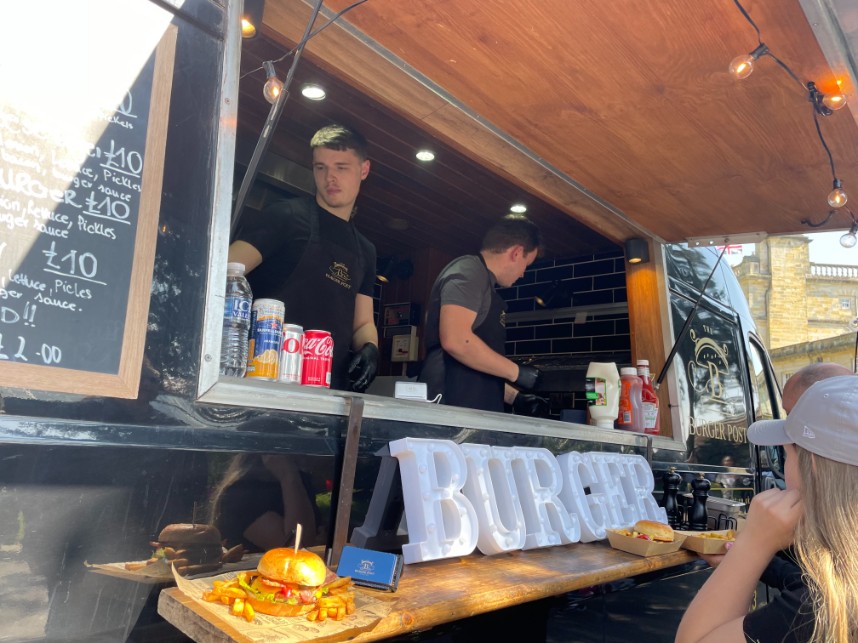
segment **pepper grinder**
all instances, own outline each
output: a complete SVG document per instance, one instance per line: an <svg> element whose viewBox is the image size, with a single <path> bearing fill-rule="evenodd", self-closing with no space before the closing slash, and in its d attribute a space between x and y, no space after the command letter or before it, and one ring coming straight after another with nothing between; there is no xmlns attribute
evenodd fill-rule
<svg viewBox="0 0 858 643"><path fill-rule="evenodd" d="M669 525L675 529L679 529L681 521L680 516L680 511L677 500L677 495L682 479L680 475L676 472L676 467L671 466L668 472L664 473L662 477L663 486L662 505L666 512Z"/></svg>
<svg viewBox="0 0 858 643"><path fill-rule="evenodd" d="M708 529L708 518L706 508L706 503L711 484L704 476L703 472L699 472L697 478L691 482L693 501L690 513L689 521L691 530L704 531Z"/></svg>

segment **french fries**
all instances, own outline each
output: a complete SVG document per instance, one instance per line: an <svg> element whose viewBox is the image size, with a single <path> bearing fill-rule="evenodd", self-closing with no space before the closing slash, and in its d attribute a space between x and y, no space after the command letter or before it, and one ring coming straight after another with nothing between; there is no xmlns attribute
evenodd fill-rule
<svg viewBox="0 0 858 643"><path fill-rule="evenodd" d="M317 600L315 607L305 615L308 621L324 621L329 619L337 621L341 621L356 611L355 596L352 582L350 577L341 577L321 588L322 594ZM202 599L208 602L217 602L228 606L231 614L242 617L248 622L252 622L255 616L255 612L251 604L246 600L249 595L241 584L250 585L256 576L255 572L241 572L234 578L227 581L214 581L212 590L203 592Z"/></svg>
<svg viewBox="0 0 858 643"><path fill-rule="evenodd" d="M732 530L727 530L722 532L704 532L693 535L703 538L715 539L728 540L735 540L735 532Z"/></svg>
<svg viewBox="0 0 858 643"><path fill-rule="evenodd" d="M351 585L350 578L345 578L334 582L345 581L335 588L329 587L329 594L320 598L317 602L317 607L307 614L307 619L311 621L323 621L329 618L338 621L344 620L346 616L354 613L356 609L354 601L354 592L350 591Z"/></svg>

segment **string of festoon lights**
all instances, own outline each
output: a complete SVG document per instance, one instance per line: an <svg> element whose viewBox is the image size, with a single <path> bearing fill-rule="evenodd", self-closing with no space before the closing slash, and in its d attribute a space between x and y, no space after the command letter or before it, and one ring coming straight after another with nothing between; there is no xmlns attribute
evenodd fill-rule
<svg viewBox="0 0 858 643"><path fill-rule="evenodd" d="M737 79L747 78L754 70L756 61L763 57L769 57L798 84L812 106L815 130L828 158L833 180L831 190L827 196L827 203L831 208L823 221L816 223L804 218L800 223L816 229L827 224L835 213L842 208L848 213L851 219L850 231L840 238L841 245L848 248L854 247L858 242L858 221L851 209L847 206L848 196L837 174L834 158L826 141L819 123L820 117L828 117L847 103L846 95L839 91L827 94L822 93L813 81L802 82L788 65L778 58L763 41L760 29L739 1L733 0L735 5L757 33L758 46L749 53L738 56L731 61L729 71ZM842 81L836 80L839 90Z"/></svg>
<svg viewBox="0 0 858 643"><path fill-rule="evenodd" d="M247 72L240 77L243 78L261 70L265 72L266 78L263 88L263 95L269 103L274 104L281 93L288 90L283 81L278 77L275 65L282 62L304 46L309 41L335 22L339 17L368 0L358 0L340 11L318 28L312 31L290 50L276 59L263 62L261 66ZM253 29L254 37L257 29Z"/></svg>

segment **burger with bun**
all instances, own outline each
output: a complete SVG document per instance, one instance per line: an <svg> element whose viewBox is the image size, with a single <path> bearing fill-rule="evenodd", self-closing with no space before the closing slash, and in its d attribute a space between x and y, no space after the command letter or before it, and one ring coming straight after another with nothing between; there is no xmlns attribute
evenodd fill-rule
<svg viewBox="0 0 858 643"><path fill-rule="evenodd" d="M657 542L674 542L674 530L667 524L649 520L640 520L634 524L633 529L636 537Z"/></svg>
<svg viewBox="0 0 858 643"><path fill-rule="evenodd" d="M223 550L220 532L212 525L193 523L168 524L160 533L157 541L150 543L156 549L155 558L163 557L168 565L174 565L178 573L182 575L216 570L221 567Z"/></svg>
<svg viewBox="0 0 858 643"><path fill-rule="evenodd" d="M328 593L325 585L337 579L336 575L328 571L323 561L318 555L306 550L296 550L292 548L276 548L265 553L259 561L257 569L259 573L239 582L247 594L246 601L258 612L275 616L295 616L308 613L316 607L317 600Z"/></svg>
<svg viewBox="0 0 858 643"><path fill-rule="evenodd" d="M125 568L130 571L145 569L151 573L162 568L165 574L169 574L171 566L175 566L177 572L182 575L201 573L217 570L226 562L238 562L243 554L243 546L239 545L228 551L223 549L220 531L212 525L196 523L179 523L167 525L160 533L157 540L149 543L154 549L152 557L146 561L138 563L126 563Z"/></svg>

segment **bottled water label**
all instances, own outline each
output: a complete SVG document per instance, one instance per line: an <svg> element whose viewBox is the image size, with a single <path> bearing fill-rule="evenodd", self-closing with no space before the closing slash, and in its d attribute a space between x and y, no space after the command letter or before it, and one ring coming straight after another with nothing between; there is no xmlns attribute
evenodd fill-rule
<svg viewBox="0 0 858 643"><path fill-rule="evenodd" d="M242 296L227 296L225 304L225 308L226 314L224 318L225 322L232 320L240 320L244 322L249 326L251 314L251 301L248 297Z"/></svg>

